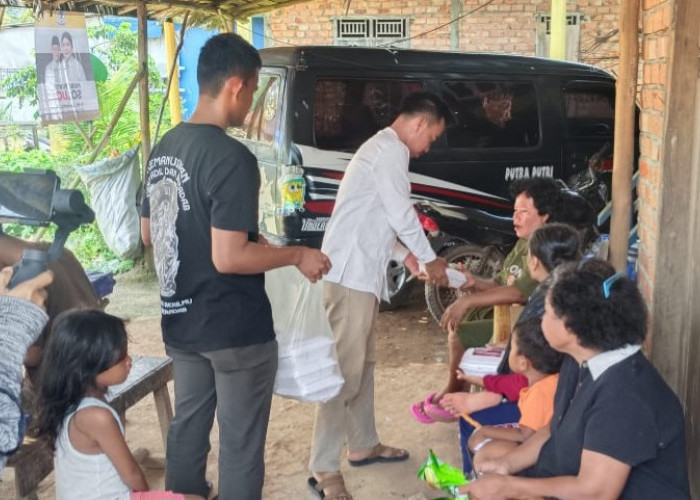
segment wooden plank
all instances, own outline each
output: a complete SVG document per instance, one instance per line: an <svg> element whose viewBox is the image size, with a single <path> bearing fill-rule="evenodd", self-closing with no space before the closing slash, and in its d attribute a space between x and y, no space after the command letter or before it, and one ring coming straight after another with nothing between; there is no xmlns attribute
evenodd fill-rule
<svg viewBox="0 0 700 500"><path fill-rule="evenodd" d="M670 25L675 27L669 40L669 82L666 95L666 121L663 133L664 141L661 160L660 198L656 258L654 264L652 315L651 359L656 367L681 399L686 411L686 442L688 446L688 466L690 471L700 470L700 448L696 445L700 440L700 382L693 369L700 360L700 309L696 305L700 299L700 263L696 257L700 240L700 219L697 215L700 208L700 144L696 143L700 136L700 92L698 51L700 43L700 3L696 0L676 0ZM690 473L691 498L700 498L700 475Z"/></svg>

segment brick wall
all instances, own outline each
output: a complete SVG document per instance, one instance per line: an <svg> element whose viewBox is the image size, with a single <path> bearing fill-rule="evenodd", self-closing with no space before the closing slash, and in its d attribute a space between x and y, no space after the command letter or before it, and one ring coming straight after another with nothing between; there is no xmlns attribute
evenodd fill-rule
<svg viewBox="0 0 700 500"><path fill-rule="evenodd" d="M462 3L462 14L466 14L481 6L479 10L463 17L459 22L459 49L465 51L476 51L534 55L535 51L536 15L549 13L551 0L480 0L470 0ZM407 16L411 17L410 36L415 37L411 41L411 48L434 50L450 50L450 38L451 0L417 0L409 5L395 0L352 0L347 15L354 16L372 15ZM312 44L333 44L332 17L345 15L344 1L316 0L277 10L267 15L266 33L269 37L266 41L266 46ZM619 13L619 0L577 0L575 7L571 4L569 11L583 14L580 42L580 61L615 71L618 52L617 21Z"/></svg>
<svg viewBox="0 0 700 500"><path fill-rule="evenodd" d="M638 194L641 199L639 219L640 252L638 266L638 277L641 290L651 309L653 296L652 292L659 231L659 204L661 197L661 179L662 159L664 150L663 133L668 75L671 20L675 0L642 0L642 26L643 30L641 68L642 77L640 95L641 116L640 121L640 179L638 187Z"/></svg>

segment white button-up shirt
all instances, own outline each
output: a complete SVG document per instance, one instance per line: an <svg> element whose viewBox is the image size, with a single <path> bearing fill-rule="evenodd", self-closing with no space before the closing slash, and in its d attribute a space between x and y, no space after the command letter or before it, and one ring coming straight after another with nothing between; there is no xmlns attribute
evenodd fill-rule
<svg viewBox="0 0 700 500"><path fill-rule="evenodd" d="M380 299L389 299L386 277L386 269L391 256L402 261L408 253L397 243L397 238L422 262L430 262L436 258L417 216L410 198L410 183L408 175L409 151L392 128L386 127L364 143L350 161L340 185L335 205L323 239L322 251L328 255L333 267L324 279L355 290L373 293Z"/></svg>

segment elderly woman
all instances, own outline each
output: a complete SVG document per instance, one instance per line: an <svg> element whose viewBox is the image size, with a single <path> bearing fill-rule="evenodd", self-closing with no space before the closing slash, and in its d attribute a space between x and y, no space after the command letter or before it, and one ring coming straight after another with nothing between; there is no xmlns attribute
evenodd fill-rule
<svg viewBox="0 0 700 500"><path fill-rule="evenodd" d="M623 498L627 500L664 498L682 500L690 498L685 450L683 411L678 399L640 350L646 333L646 310L640 294L634 283L618 274L604 261L590 261L575 267L568 266L556 273L546 297L542 327L547 340L553 348L568 355L562 365L551 424L538 432L516 450L499 460L482 463L482 472L492 472L462 488L474 500L488 500L548 497L603 500Z"/></svg>

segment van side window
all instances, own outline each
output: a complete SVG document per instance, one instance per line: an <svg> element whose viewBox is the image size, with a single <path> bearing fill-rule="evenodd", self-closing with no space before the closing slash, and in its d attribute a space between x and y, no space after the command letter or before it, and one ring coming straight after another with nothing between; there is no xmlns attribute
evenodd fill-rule
<svg viewBox="0 0 700 500"><path fill-rule="evenodd" d="M260 73L258 87L253 97L252 104L242 126L231 130L232 135L236 137L271 144L275 141L275 137L281 112L281 105L280 94L281 78L277 75Z"/></svg>
<svg viewBox="0 0 700 500"><path fill-rule="evenodd" d="M532 148L538 146L540 141L540 122L536 92L533 84L526 82L453 80L442 82L442 97L454 112L457 124L447 130L447 143L450 148L474 148L479 149L502 148Z"/></svg>
<svg viewBox="0 0 700 500"><path fill-rule="evenodd" d="M320 149L353 152L366 140L379 130L391 124L396 116L403 98L408 94L423 89L422 83L417 81L397 80L333 79L320 79L316 82L314 102L314 129L315 145Z"/></svg>
<svg viewBox="0 0 700 500"><path fill-rule="evenodd" d="M614 88L608 88L564 88L564 97L568 134L575 136L612 136L614 120Z"/></svg>

